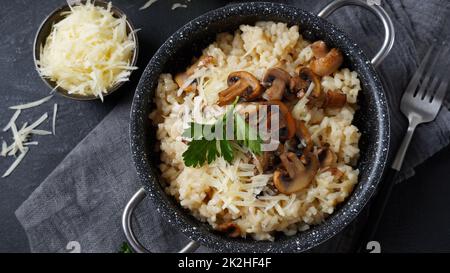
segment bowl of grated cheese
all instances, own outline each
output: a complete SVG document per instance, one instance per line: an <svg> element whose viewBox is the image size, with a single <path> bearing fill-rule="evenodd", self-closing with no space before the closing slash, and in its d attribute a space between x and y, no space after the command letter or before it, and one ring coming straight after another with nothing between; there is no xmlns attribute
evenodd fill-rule
<svg viewBox="0 0 450 273"><path fill-rule="evenodd" d="M34 60L37 71L46 84L55 91L66 97L77 100L90 100L99 99L103 101L104 97L119 89L129 78L132 72L137 69L136 64L138 56L138 38L134 27L123 11L112 5L111 2L85 0L87 1L72 1L65 5L54 10L43 22L39 28L34 41Z"/></svg>

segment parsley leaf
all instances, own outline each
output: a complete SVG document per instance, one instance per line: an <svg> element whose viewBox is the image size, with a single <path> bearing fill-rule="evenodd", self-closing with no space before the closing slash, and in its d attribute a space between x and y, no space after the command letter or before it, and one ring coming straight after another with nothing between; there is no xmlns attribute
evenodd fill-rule
<svg viewBox="0 0 450 273"><path fill-rule="evenodd" d="M221 154L224 159L228 162L230 163L232 162L234 158L233 149L230 141L226 140L221 140L220 143Z"/></svg>
<svg viewBox="0 0 450 273"><path fill-rule="evenodd" d="M125 242L123 242L120 248L119 253L133 253L133 251L132 251L130 246Z"/></svg>
<svg viewBox="0 0 450 273"><path fill-rule="evenodd" d="M253 128L243 119L241 115L237 114L235 116L235 126L236 138L241 146L247 147L250 151L256 155L262 155L261 148L262 140L257 134L254 128Z"/></svg>
<svg viewBox="0 0 450 273"><path fill-rule="evenodd" d="M219 118L215 124L211 125L195 123L190 123L190 126L183 133L182 137L192 138L191 142L188 143L188 149L182 154L185 165L193 167L201 166L207 162L209 164L213 162L217 157L223 157L227 162L231 163L234 158L234 151L231 140L226 140L226 126L228 118L233 118L234 122L234 136L237 143L241 146L246 147L253 153L257 155L261 155L261 147L262 141L254 129L250 127L248 123L238 114L234 113L234 110L237 102L237 98L232 106L222 118ZM222 129L222 139L214 139L216 129Z"/></svg>

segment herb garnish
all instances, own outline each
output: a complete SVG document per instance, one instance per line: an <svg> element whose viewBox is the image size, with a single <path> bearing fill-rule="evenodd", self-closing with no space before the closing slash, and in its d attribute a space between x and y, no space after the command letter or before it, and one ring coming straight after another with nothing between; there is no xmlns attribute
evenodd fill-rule
<svg viewBox="0 0 450 273"><path fill-rule="evenodd" d="M246 147L253 153L257 155L261 155L261 147L262 141L255 131L239 114L234 112L237 101L237 99L228 111L212 125L195 123L191 123L189 128L186 129L183 134L184 137L191 137L192 141L188 143L188 148L183 154L183 159L186 166L196 167L204 165L207 161L208 165L213 162L217 157L223 157L227 162L231 163L234 158L234 152L236 149L232 144L233 141L242 147ZM230 140L226 139L226 132L225 127L230 118L232 118L234 137L235 140ZM221 130L222 134L221 139L215 139L215 133L217 130Z"/></svg>
<svg viewBox="0 0 450 273"><path fill-rule="evenodd" d="M119 253L133 253L133 251L132 251L130 246L127 244L129 243L123 242L120 248Z"/></svg>

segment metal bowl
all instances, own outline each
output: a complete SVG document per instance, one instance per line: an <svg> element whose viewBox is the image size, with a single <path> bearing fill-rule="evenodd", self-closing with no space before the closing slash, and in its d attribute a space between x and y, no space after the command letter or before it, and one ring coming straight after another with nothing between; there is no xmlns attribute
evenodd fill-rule
<svg viewBox="0 0 450 273"><path fill-rule="evenodd" d="M70 11L69 3L56 9L47 16L41 24L34 39L34 46L33 54L35 67L41 78L49 87L65 97L76 100L92 100L99 99L99 97L92 95L69 94L68 91L60 87L55 88L58 84L48 78L42 76L39 71L38 62L40 58L40 50L41 46L44 46L47 38L51 32L53 25L66 17L61 13ZM138 57L138 38L134 27L127 16L127 33L131 33L136 45L131 62L132 67L136 65ZM109 88L107 93L102 95L104 97L119 89L125 82L120 82ZM114 6L110 9L117 18L125 16L125 12ZM108 2L100 0L93 1L94 5L106 8L108 4ZM81 3L85 3L87 0L82 0L80 1L71 1L70 5L75 5Z"/></svg>
<svg viewBox="0 0 450 273"><path fill-rule="evenodd" d="M387 14L380 6L368 6L365 1L353 0L336 0L322 10L318 16L298 8L281 4L258 2L237 4L224 7L201 16L185 25L170 37L156 53L143 72L133 100L130 128L131 148L135 166L143 187L132 198L126 207L122 218L124 231L131 246L138 252L148 251L136 238L131 228L131 215L140 201L147 197L153 202L160 215L186 235L191 241L181 252L193 251L199 244L220 252L299 252L307 250L324 242L339 232L355 218L362 210L375 191L376 187L382 176L388 154L390 133L388 108L384 91L374 66L379 64L391 49L394 38L392 23ZM313 226L308 230L292 236L279 235L274 241L256 241L249 238L230 238L216 232L207 224L196 219L173 198L165 193L156 167L160 155L153 150L155 143L151 141L155 130L148 119L148 115L154 107L152 103L160 73L173 73L180 71L188 65L192 56L199 55L202 49L214 40L217 33L227 31L232 32L242 24L253 24L260 20L281 22L300 25L300 31L304 38L310 41L323 40L329 45L341 49L345 57L344 66L356 71L360 78L362 90L358 98L359 109L356 113L354 123L360 129L362 136L360 140L359 181L352 193L322 224ZM382 48L371 62L357 44L338 28L322 18L328 15L341 6L350 4L363 6L376 14L385 27L386 36Z"/></svg>

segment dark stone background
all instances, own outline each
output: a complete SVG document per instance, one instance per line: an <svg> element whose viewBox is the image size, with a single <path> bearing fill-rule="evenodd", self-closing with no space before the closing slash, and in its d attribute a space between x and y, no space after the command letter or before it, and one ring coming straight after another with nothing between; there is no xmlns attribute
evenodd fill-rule
<svg viewBox="0 0 450 273"><path fill-rule="evenodd" d="M34 139L40 142L38 147L33 147L20 166L10 177L0 180L0 252L29 252L27 237L14 214L15 210L61 161L81 139L91 131L126 93L133 92L142 69L133 74L131 81L115 94L107 98L105 102L77 102L58 96L49 103L23 112L18 122L34 120L45 112L51 115L53 102L58 102L57 136L37 137ZM450 167L450 147L447 147L417 169L414 177L396 186L379 232L383 252L420 252L441 251L450 252L450 218L447 211L450 206ZM14 112L6 107L13 105L38 99L48 94L49 90L39 77L34 68L32 53L32 44L38 26L48 13L66 1L60 0L34 1L30 0L0 0L0 127L4 126ZM192 0L188 9L170 10L172 3L184 1L161 0L147 10L139 11L145 0L113 0L114 4L126 12L137 28L141 28L139 35L141 51L138 66L143 68L161 43L172 33L189 20L207 11L226 4L230 1L218 0ZM317 12L325 1L306 1L299 1L298 7L305 3L305 9ZM7 169L12 160L0 158L0 173ZM9 133L0 132L0 141L4 139L10 141ZM362 47L370 54L376 50L377 44L366 48ZM352 36L351 24L341 26ZM41 127L51 128L51 119ZM361 41L362 37L352 37L357 41ZM420 1L407 0L407 4Z"/></svg>

